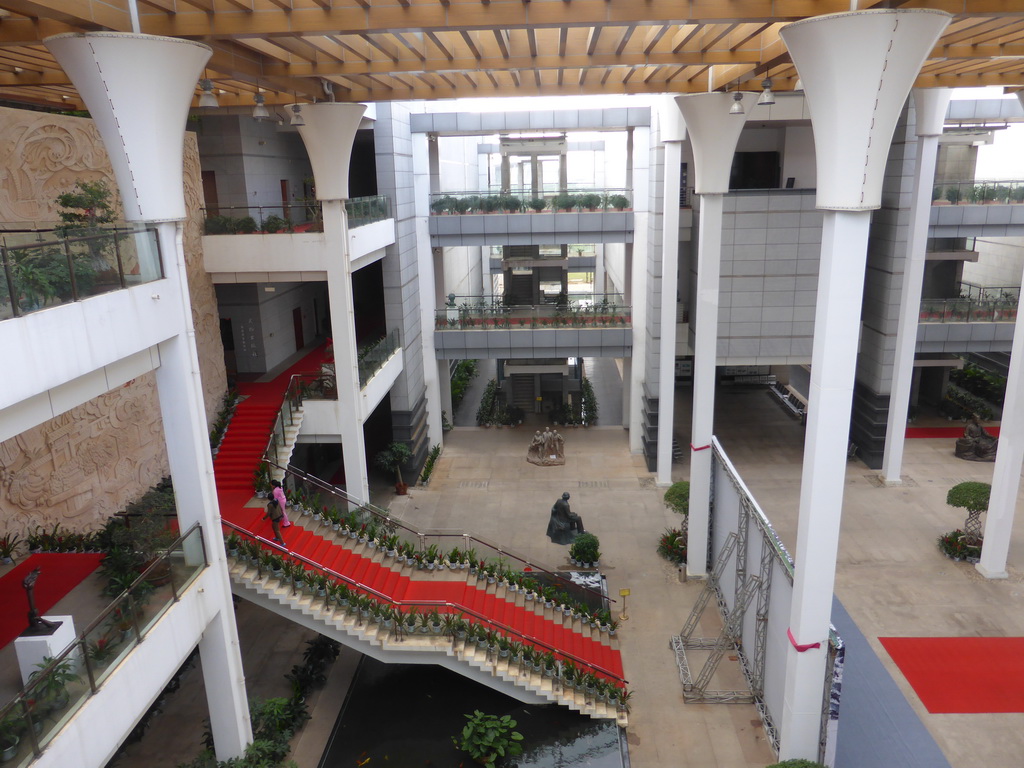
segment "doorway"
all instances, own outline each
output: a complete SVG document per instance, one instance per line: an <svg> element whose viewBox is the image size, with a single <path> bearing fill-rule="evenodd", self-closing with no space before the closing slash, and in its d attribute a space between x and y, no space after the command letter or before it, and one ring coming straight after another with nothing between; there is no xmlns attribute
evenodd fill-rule
<svg viewBox="0 0 1024 768"><path fill-rule="evenodd" d="M302 311L301 307L295 307L292 312L294 333L296 346L296 351L301 350L304 346L304 335L303 328Z"/></svg>

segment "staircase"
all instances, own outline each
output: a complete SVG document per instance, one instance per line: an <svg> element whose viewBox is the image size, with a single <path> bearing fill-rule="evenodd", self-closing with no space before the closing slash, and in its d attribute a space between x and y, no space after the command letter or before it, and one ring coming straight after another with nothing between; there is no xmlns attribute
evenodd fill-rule
<svg viewBox="0 0 1024 768"><path fill-rule="evenodd" d="M524 594L470 575L468 570L421 570L336 532L332 527L292 513L293 526L284 530L287 552L270 542L270 523L263 520L263 505L252 506L253 472L260 463L282 404L282 394L295 367L269 383L240 385L243 399L238 405L214 463L219 502L226 529L311 571L325 574L330 581L346 585L354 592L406 611L415 606L422 612L462 615L469 621L540 652L553 652L560 668L569 663L619 687L624 684L621 657L614 637L538 601L527 601ZM437 663L529 703L556 703L596 718L615 719L624 726L627 716L616 705L599 699L593 692L575 690L550 673L502 658L500 652L459 638L402 631L372 623L323 597L294 589L290 583L237 558L228 558L234 593L383 661ZM301 421L301 411L294 411L282 442L289 454ZM287 467L287 458L279 454L277 463Z"/></svg>
<svg viewBox="0 0 1024 768"><path fill-rule="evenodd" d="M535 405L534 376L531 374L511 374L508 378L511 391L511 405L520 408L527 413L532 413Z"/></svg>
<svg viewBox="0 0 1024 768"><path fill-rule="evenodd" d="M557 704L597 719L613 719L623 726L627 724L626 713L590 693L565 686L559 679L470 640L433 633L415 632L376 622L353 607L343 607L306 588L297 590L285 577L275 575L239 558L229 558L229 573L235 594L386 663L432 663L441 665L528 704ZM536 602L526 603L524 594L509 594L506 587L475 580L453 571L437 571L433 577L425 577L410 566L384 563L384 554L364 544L349 548L340 541L326 544L342 551L337 560L352 560L353 570L370 575L370 580L387 586L397 605L419 605L423 611L436 606L441 613L461 613L471 611L470 604L479 605L492 615L506 615L550 637L559 635L565 644L577 648L602 646L609 658L618 656L616 639L582 624ZM438 605L425 596L434 592L460 596L466 602ZM303 528L295 538L298 545L314 539L327 540Z"/></svg>

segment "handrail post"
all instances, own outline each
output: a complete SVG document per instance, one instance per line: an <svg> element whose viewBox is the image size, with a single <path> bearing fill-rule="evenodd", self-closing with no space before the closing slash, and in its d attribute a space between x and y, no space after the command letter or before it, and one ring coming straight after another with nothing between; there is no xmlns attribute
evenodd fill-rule
<svg viewBox="0 0 1024 768"><path fill-rule="evenodd" d="M113 236L114 243L115 255L118 268L118 273L121 286L122 289L127 288L127 282L124 268L119 243L119 238L115 227Z"/></svg>
<svg viewBox="0 0 1024 768"><path fill-rule="evenodd" d="M66 236L63 240L63 248L68 267L71 290L72 300L77 302L78 298L77 283L73 264L73 260L70 249L70 245Z"/></svg>
<svg viewBox="0 0 1024 768"><path fill-rule="evenodd" d="M83 662L88 680L91 693L94 694L98 691L95 679L95 674L85 641L84 636L79 641Z"/></svg>

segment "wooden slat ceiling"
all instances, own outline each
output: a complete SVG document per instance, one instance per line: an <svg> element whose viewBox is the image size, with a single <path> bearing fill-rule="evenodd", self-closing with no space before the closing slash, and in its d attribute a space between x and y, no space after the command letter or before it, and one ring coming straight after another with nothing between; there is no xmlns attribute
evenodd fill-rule
<svg viewBox="0 0 1024 768"><path fill-rule="evenodd" d="M778 32L786 23L812 15L848 11L851 0L406 0L137 0L141 32L200 40L215 49L206 75L213 80L222 106L251 106L257 89L264 91L267 105L325 100L328 87L339 101L378 101L521 95L693 92L721 89L757 91L763 78L771 77L775 91L792 90L797 76ZM78 94L41 43L47 35L79 31L131 31L129 0L0 0L0 99L66 109L83 108ZM955 18L923 67L918 83L921 87L998 85L1014 91L1024 87L1024 0L861 0L860 7L929 7L951 12Z"/></svg>

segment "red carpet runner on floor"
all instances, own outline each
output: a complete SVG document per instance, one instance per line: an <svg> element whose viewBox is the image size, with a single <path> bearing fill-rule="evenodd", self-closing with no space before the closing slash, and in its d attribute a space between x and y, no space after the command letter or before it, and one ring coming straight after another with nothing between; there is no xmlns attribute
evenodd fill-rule
<svg viewBox="0 0 1024 768"><path fill-rule="evenodd" d="M964 433L964 426L953 426L951 427L907 427L906 432L906 438L945 438L956 439L962 437ZM984 428L992 435L998 437L1000 430L1000 426L993 426Z"/></svg>
<svg viewBox="0 0 1024 768"><path fill-rule="evenodd" d="M980 637L934 637L910 638L882 637L880 641L930 713L1016 713L1024 711L1024 638Z"/></svg>
<svg viewBox="0 0 1024 768"><path fill-rule="evenodd" d="M468 583L425 579L412 579L299 527L284 530L289 550L401 602L444 601L456 604L463 610L476 612L547 644L622 676L620 652L508 601L499 599ZM246 397L238 406L214 463L222 518L254 533L270 539L272 534L269 522L262 520L263 508L245 508L253 494L253 473L260 461L291 374L317 371L323 358L323 350L317 350L268 383L241 383L237 389Z"/></svg>
<svg viewBox="0 0 1024 768"><path fill-rule="evenodd" d="M0 647L5 647L16 639L27 627L28 604L22 584L25 577L36 567L42 568L34 589L34 598L39 615L44 615L55 605L99 566L103 554L67 553L38 553L30 556L0 579Z"/></svg>

